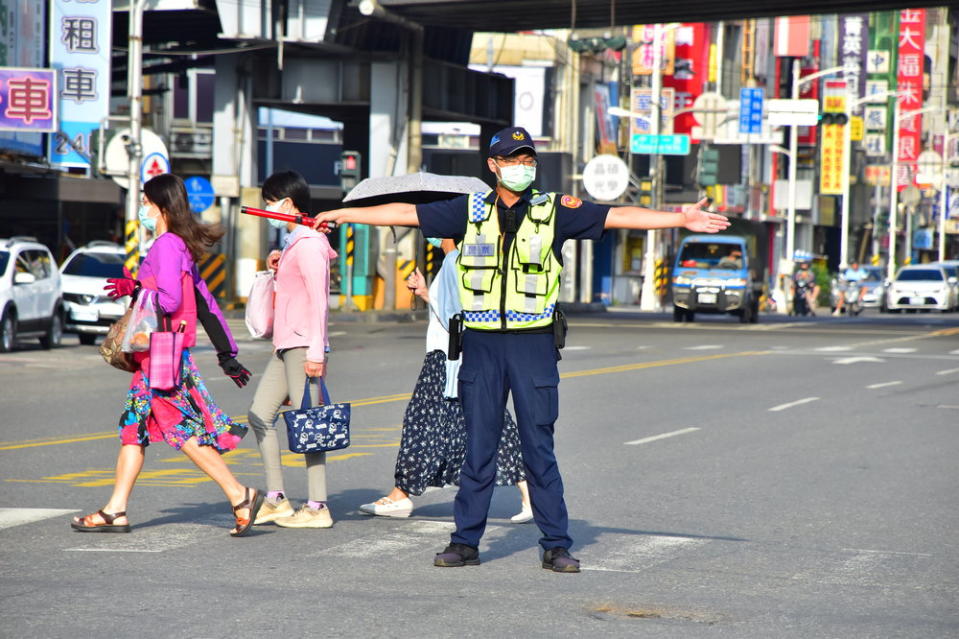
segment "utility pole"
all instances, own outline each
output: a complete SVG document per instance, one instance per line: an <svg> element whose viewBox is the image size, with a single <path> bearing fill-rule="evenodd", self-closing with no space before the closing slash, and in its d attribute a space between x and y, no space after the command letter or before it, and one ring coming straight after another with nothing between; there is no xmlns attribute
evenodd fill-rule
<svg viewBox="0 0 959 639"><path fill-rule="evenodd" d="M138 211L140 204L140 169L142 152L141 139L142 104L142 19L146 0L130 0L129 12L128 59L128 93L130 104L130 138L125 147L129 156L128 171L128 180L125 217L125 266L135 274L139 264Z"/></svg>
<svg viewBox="0 0 959 639"><path fill-rule="evenodd" d="M647 230L642 289L640 299L640 310L645 311L659 311L659 303L656 293L655 279L657 246L658 234L656 230ZM655 24L654 29L651 94L650 112L652 116L650 122L650 133L654 136L658 136L660 132L661 112L661 80L663 25ZM650 158L649 175L652 181L653 200L651 208L656 209L661 205L658 195L661 179L661 156L658 152Z"/></svg>

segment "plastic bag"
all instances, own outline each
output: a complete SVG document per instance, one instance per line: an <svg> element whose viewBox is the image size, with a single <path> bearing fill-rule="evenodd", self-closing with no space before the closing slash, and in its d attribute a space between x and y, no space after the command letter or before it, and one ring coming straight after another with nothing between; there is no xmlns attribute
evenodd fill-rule
<svg viewBox="0 0 959 639"><path fill-rule="evenodd" d="M245 323L252 337L265 339L272 338L274 317L274 299L275 295L274 282L274 276L272 271L260 271L255 274L252 286L247 301L245 313Z"/></svg>
<svg viewBox="0 0 959 639"><path fill-rule="evenodd" d="M132 312L121 346L122 352L144 352L150 349L150 335L158 329L157 318L158 320L156 297L156 292L146 289L142 289L133 305Z"/></svg>

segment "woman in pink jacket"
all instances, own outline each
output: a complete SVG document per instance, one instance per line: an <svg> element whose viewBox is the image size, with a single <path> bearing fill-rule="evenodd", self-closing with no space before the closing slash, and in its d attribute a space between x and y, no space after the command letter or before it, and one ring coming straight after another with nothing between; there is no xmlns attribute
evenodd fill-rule
<svg viewBox="0 0 959 639"><path fill-rule="evenodd" d="M269 219L270 224L289 231L282 253L270 255L269 266L275 273L273 343L275 352L260 379L249 413L249 421L256 435L264 465L268 494L254 524L273 522L280 526L292 528L330 528L334 523L327 505L325 452L305 454L308 484L308 501L296 512L285 495L278 437L274 423L280 406L289 398L295 405L301 401L306 377L319 379L325 374L328 339L327 322L330 281L330 263L337 255L324 234L305 226ZM308 185L300 174L289 171L272 174L263 184L261 191L267 210L293 214L308 210L310 198ZM317 384L311 384L312 402L317 402Z"/></svg>

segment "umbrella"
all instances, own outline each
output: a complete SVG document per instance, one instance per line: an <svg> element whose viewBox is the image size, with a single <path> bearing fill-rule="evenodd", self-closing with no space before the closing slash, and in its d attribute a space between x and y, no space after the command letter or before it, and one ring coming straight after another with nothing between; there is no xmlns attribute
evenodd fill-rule
<svg viewBox="0 0 959 639"><path fill-rule="evenodd" d="M424 203L447 199L460 195L481 191L485 192L490 188L486 183L474 177L441 175L425 172L420 172L404 175L367 178L361 181L342 200L358 206L370 206L389 202Z"/></svg>

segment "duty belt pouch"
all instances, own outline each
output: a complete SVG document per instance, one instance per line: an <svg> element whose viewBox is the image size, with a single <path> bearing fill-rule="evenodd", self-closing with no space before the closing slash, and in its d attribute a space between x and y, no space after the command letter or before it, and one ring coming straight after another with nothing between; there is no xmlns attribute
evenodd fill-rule
<svg viewBox="0 0 959 639"><path fill-rule="evenodd" d="M463 321L462 314L458 313L449 318L449 324L448 360L455 361L459 359L462 349Z"/></svg>
<svg viewBox="0 0 959 639"><path fill-rule="evenodd" d="M557 349L561 349L565 347L566 336L568 328L566 319L564 313L558 309L554 311L553 322L554 343Z"/></svg>

